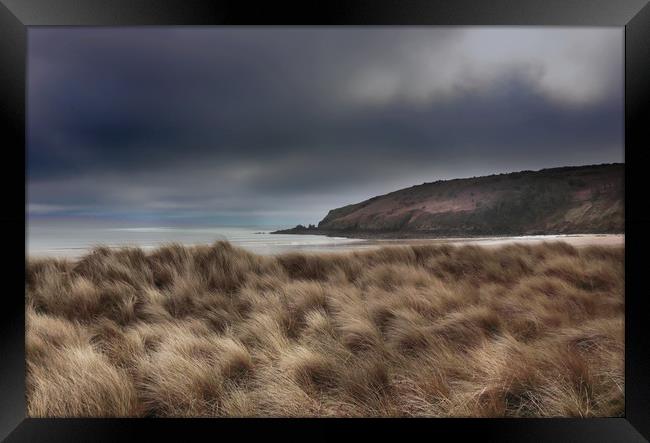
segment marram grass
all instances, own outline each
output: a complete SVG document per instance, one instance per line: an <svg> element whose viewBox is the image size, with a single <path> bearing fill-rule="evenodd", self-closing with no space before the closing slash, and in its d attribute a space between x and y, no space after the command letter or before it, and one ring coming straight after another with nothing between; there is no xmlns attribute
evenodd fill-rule
<svg viewBox="0 0 650 443"><path fill-rule="evenodd" d="M540 416L621 416L624 412L624 256L622 247L574 248L564 243L507 246L491 249L474 246L427 246L393 247L355 253L258 256L222 242L200 247L166 246L149 253L136 249L97 249L79 260L33 259L26 264L27 366L27 410L31 417L178 416L452 416L465 417Z"/></svg>

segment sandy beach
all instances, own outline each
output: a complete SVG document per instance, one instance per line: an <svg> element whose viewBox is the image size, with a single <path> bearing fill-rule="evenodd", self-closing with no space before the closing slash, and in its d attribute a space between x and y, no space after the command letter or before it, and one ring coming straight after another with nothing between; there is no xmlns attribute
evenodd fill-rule
<svg viewBox="0 0 650 443"><path fill-rule="evenodd" d="M560 241L565 242L575 247L596 246L625 246L625 238L624 234L577 234L575 235L550 235L528 236L496 237L458 238L446 238L434 239L430 238L422 239L385 239L359 240L358 242L332 246L338 249L342 248L349 249L360 249L373 248L392 245L417 245L440 244L465 245L474 245L488 247L496 247L511 244L539 244L545 242L549 242Z"/></svg>

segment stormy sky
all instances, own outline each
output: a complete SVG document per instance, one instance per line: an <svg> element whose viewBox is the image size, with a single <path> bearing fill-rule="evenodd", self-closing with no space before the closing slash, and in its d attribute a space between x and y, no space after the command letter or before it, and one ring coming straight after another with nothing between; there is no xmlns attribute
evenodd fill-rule
<svg viewBox="0 0 650 443"><path fill-rule="evenodd" d="M422 182L528 169L623 161L623 28L479 28L467 27L399 28L168 28L30 28L28 36L28 216L35 218L89 218L115 220L256 225L290 225L319 222L330 209Z"/></svg>

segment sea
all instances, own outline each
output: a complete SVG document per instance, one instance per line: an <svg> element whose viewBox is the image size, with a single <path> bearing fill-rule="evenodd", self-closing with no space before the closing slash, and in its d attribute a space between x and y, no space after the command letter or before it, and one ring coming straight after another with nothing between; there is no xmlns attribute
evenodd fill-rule
<svg viewBox="0 0 650 443"><path fill-rule="evenodd" d="M545 241L565 241L576 246L597 245L624 245L624 235L587 234L504 237L419 239L360 239L314 235L270 234L276 230L286 228L285 226L153 226L106 222L98 223L74 223L57 221L29 220L26 229L26 250L28 257L48 257L77 258L87 253L94 247L105 246L110 248L131 247L139 247L145 250L149 250L168 244L175 243L186 245L211 244L217 241L227 241L234 245L262 255L272 255L295 251L306 252L330 252L362 250L391 245L435 244L445 243L456 244L473 244L491 247L514 243L537 243Z"/></svg>

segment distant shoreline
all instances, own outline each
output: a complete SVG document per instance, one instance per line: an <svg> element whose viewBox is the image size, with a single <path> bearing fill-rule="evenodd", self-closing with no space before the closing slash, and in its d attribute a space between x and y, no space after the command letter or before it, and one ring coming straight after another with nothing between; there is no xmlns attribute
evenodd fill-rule
<svg viewBox="0 0 650 443"><path fill-rule="evenodd" d="M450 245L460 246L465 245L471 245L488 248L496 248L513 244L524 244L533 245L548 242L563 242L577 248L592 246L604 246L625 247L625 234L555 234L553 235L497 236L417 238L348 238L350 242L313 245L302 245L292 249L266 254L256 254L276 256L293 252L299 252L312 255L361 251L394 246ZM75 261L90 252L92 248L62 248L55 251L27 253L28 259L63 258ZM119 250L125 248L137 248L146 251L154 250L164 245L149 245L145 246L133 244L134 245L101 245L110 250ZM187 247L210 245L209 242L183 245Z"/></svg>
<svg viewBox="0 0 650 443"><path fill-rule="evenodd" d="M511 233L506 234L498 233L479 233L473 234L469 233L465 233L414 231L362 231L340 230L327 230L315 228L309 228L295 227L271 232L269 234L312 235L321 235L329 237L339 237L356 239L383 240L419 239L426 240L438 239L442 240L461 239L502 238L541 236L595 236L618 235L624 235L624 232L575 232L565 233L549 232Z"/></svg>
<svg viewBox="0 0 650 443"><path fill-rule="evenodd" d="M570 234L536 234L512 236L485 235L481 236L452 236L444 237L440 236L434 237L417 236L409 237L376 237L372 238L344 237L359 240L359 242L346 245L348 247L356 247L360 249L366 249L392 245L397 246L437 244L473 245L485 247L497 247L509 244L537 244L547 242L564 242L575 247L596 246L625 246L625 233L572 233ZM311 232L305 235L318 235Z"/></svg>

